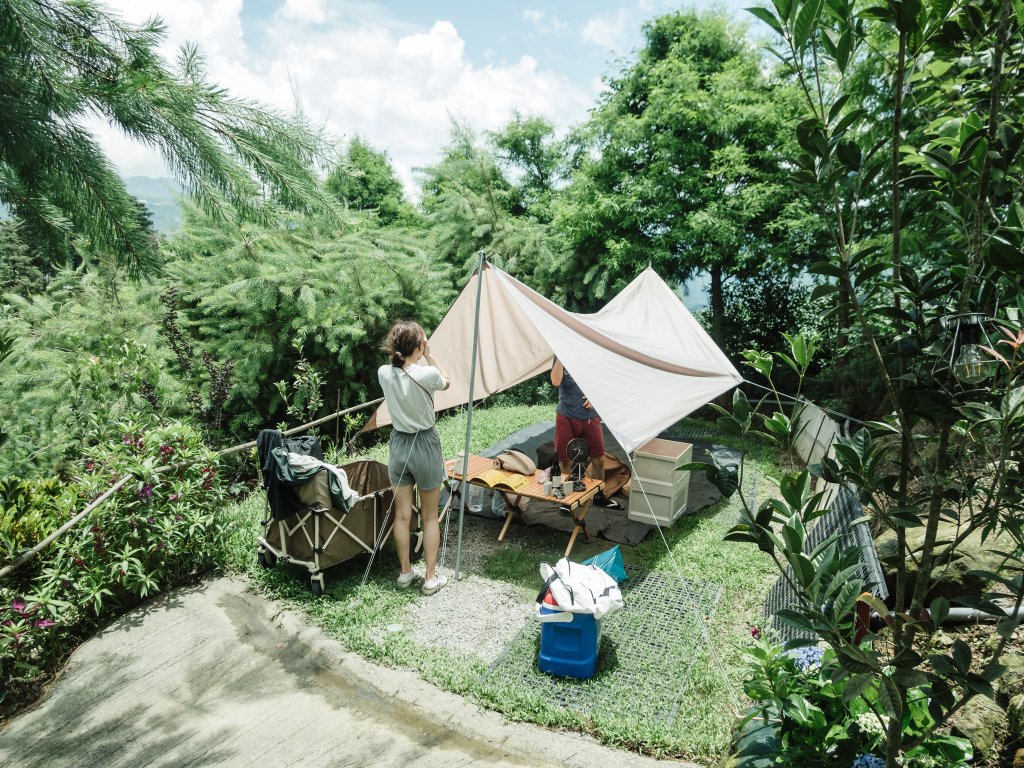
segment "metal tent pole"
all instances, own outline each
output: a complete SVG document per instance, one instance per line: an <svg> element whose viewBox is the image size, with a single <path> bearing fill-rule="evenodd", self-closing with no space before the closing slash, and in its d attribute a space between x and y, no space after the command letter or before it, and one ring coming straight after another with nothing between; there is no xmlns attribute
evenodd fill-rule
<svg viewBox="0 0 1024 768"><path fill-rule="evenodd" d="M458 581L461 577L461 550L463 534L464 513L468 491L467 475L470 452L470 439L473 405L479 331L479 323L482 292L482 279L484 264L484 253L481 249L478 253L477 273L478 285L475 309L471 365L467 410L466 432L463 452L462 479L460 496L459 519L455 569L455 577Z"/></svg>

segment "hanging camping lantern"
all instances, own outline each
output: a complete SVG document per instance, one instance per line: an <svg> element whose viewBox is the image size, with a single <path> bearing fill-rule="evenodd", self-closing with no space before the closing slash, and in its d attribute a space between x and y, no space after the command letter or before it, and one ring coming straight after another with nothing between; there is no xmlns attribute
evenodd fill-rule
<svg viewBox="0 0 1024 768"><path fill-rule="evenodd" d="M991 318L981 313L967 313L943 317L940 321L944 328L953 330L953 338L949 353L949 366L957 380L963 385L971 387L978 385L992 378L997 371L997 362L980 343L983 334L989 349L993 346L983 325Z"/></svg>

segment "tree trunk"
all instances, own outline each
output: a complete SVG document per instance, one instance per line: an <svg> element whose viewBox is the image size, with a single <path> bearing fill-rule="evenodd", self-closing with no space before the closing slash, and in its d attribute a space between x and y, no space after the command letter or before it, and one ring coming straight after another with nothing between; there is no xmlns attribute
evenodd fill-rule
<svg viewBox="0 0 1024 768"><path fill-rule="evenodd" d="M723 278L721 268L717 265L712 265L709 270L711 278L711 302L712 322L711 337L720 347L724 347L724 332L723 328L724 312L724 299L722 289Z"/></svg>

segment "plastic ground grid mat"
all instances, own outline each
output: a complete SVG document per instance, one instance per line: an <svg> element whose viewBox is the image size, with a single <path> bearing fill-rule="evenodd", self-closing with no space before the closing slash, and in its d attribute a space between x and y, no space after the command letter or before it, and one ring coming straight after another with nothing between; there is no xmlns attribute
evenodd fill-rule
<svg viewBox="0 0 1024 768"><path fill-rule="evenodd" d="M491 690L496 696L514 690L591 716L599 712L649 722L673 723L685 693L691 667L706 650L709 626L723 594L719 584L681 580L675 574L641 570L633 565L625 567L629 578L621 585L625 607L603 621L596 675L587 681L548 675L537 669L541 625L531 620L485 673L482 680L484 694Z"/></svg>

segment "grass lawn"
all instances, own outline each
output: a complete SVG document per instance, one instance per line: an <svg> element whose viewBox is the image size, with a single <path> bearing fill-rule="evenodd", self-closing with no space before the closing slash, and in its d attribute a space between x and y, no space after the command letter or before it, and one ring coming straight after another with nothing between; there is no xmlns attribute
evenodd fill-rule
<svg viewBox="0 0 1024 768"><path fill-rule="evenodd" d="M304 573L286 567L263 571L255 563L255 540L263 510L261 493L229 510L231 562L272 595L290 601L320 627L351 650L375 662L412 668L438 686L471 698L516 719L588 731L603 741L648 753L678 755L706 761L722 754L727 748L736 706L741 703L742 662L740 649L750 640L750 625L761 624L761 604L776 574L770 560L751 545L723 541L723 536L738 514L738 499L722 500L707 510L681 518L661 536L655 531L638 547L620 546L627 562L679 584L678 578L714 582L723 586L721 603L706 629L710 644L694 643L695 657L663 668L687 670L678 681L683 701L670 725L653 719L582 713L564 709L528 686L503 684L484 679L488 663L472 654L417 644L407 632L388 633L388 625L400 621L411 603L421 599L417 590L399 591L393 587L394 559L390 547L376 561L366 585L360 586L367 559L360 557L331 569L324 599L312 599ZM511 584L529 601L540 587L539 561L557 559L565 542L565 533L530 528L531 533L497 543L482 562L477 575ZM471 450L480 450L523 427L553 418L551 405L528 407L493 407L474 410ZM753 490L752 478L760 477L760 495L769 490L777 470L769 450L748 452L747 492ZM465 414L461 413L437 422L446 456L454 455L465 438ZM599 539L578 542L572 555L576 562L608 548L611 543ZM376 445L357 456L386 461L386 445ZM623 699L642 692L623 691ZM454 564L454 554L449 550L448 565Z"/></svg>

